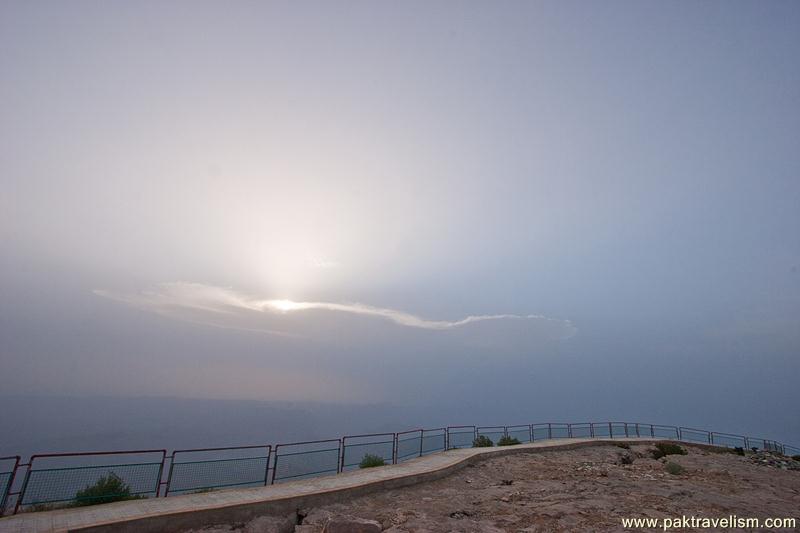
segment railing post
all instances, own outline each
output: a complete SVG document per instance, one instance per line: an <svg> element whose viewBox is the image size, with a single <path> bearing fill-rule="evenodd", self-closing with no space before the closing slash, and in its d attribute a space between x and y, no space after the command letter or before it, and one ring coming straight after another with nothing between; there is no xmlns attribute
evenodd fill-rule
<svg viewBox="0 0 800 533"><path fill-rule="evenodd" d="M568 434L568 438L572 438L572 424L570 423L567 424Z"/></svg>
<svg viewBox="0 0 800 533"><path fill-rule="evenodd" d="M13 469L12 469L8 483L4 493L0 494L0 517L4 516L7 503L8 496L10 495L16 476L20 463L21 456L12 456L15 460Z"/></svg>
<svg viewBox="0 0 800 533"><path fill-rule="evenodd" d="M424 434L424 430L421 429L420 432L420 438L419 453L419 457L422 457L423 451Z"/></svg>
<svg viewBox="0 0 800 533"><path fill-rule="evenodd" d="M166 450L162 450L162 458L158 473L156 485L156 498L160 496L160 491L161 481L163 473L164 465L166 458Z"/></svg>
<svg viewBox="0 0 800 533"><path fill-rule="evenodd" d="M340 458L339 473L343 472L344 466L345 457L346 449L346 438L342 438L341 440L340 449Z"/></svg>
<svg viewBox="0 0 800 533"><path fill-rule="evenodd" d="M628 438L629 438L628 425L628 423L626 422L624 422L625 437Z"/></svg>
<svg viewBox="0 0 800 533"><path fill-rule="evenodd" d="M613 438L613 429L612 424L610 421L608 424L609 428L609 432L610 438Z"/></svg>
<svg viewBox="0 0 800 533"><path fill-rule="evenodd" d="M264 486L268 486L270 468L270 464L272 459L272 446L267 444L267 453L266 468L265 473Z"/></svg>
<svg viewBox="0 0 800 533"><path fill-rule="evenodd" d="M550 423L548 423L548 439L552 439L552 424Z"/></svg>
<svg viewBox="0 0 800 533"><path fill-rule="evenodd" d="M270 485L274 485L277 471L278 453L279 445L276 445L274 453L274 457L272 461L272 475L270 481ZM339 464L338 449L337 451L337 464L336 473L339 474Z"/></svg>
<svg viewBox="0 0 800 533"><path fill-rule="evenodd" d="M533 442L534 441L533 426L534 425L530 424L528 425L529 429L529 442Z"/></svg>
<svg viewBox="0 0 800 533"><path fill-rule="evenodd" d="M21 488L17 496L17 500L15 504L14 510L12 514L17 514L20 507L24 498L27 487L29 481L33 459L33 455L28 462L24 480Z"/></svg>
<svg viewBox="0 0 800 533"><path fill-rule="evenodd" d="M170 456L170 468L168 474L167 482L166 484L164 497L167 497L169 493L174 467L174 452Z"/></svg>

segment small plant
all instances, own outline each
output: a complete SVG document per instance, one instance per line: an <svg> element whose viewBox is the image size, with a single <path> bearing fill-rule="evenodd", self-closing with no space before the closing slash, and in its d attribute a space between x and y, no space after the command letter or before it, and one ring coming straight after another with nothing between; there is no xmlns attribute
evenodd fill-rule
<svg viewBox="0 0 800 533"><path fill-rule="evenodd" d="M485 435L481 435L474 439L472 447L490 447L494 446L494 442Z"/></svg>
<svg viewBox="0 0 800 533"><path fill-rule="evenodd" d="M630 449L630 445L628 443L624 442L618 442L614 444L620 448L628 450Z"/></svg>
<svg viewBox="0 0 800 533"><path fill-rule="evenodd" d="M498 446L502 446L517 445L522 443L516 438L508 436L503 436L498 440L497 444Z"/></svg>
<svg viewBox="0 0 800 533"><path fill-rule="evenodd" d="M678 475L684 472L686 470L682 466L676 463L672 462L667 462L665 466L665 470L669 473L673 475Z"/></svg>
<svg viewBox="0 0 800 533"><path fill-rule="evenodd" d="M659 459L668 455L686 455L687 451L679 445L672 443L660 442L655 445L656 449L651 452L654 459Z"/></svg>
<svg viewBox="0 0 800 533"><path fill-rule="evenodd" d="M381 466L385 466L385 461L383 457L377 455L366 453L359 464L359 468L368 468Z"/></svg>
<svg viewBox="0 0 800 533"><path fill-rule="evenodd" d="M111 471L108 476L101 477L92 485L88 485L83 489L78 491L75 496L72 506L78 507L141 498L141 496L135 495L131 495L130 487L118 476Z"/></svg>
<svg viewBox="0 0 800 533"><path fill-rule="evenodd" d="M733 449L733 453L738 454L736 455L744 456L745 454L743 447L736 447Z"/></svg>

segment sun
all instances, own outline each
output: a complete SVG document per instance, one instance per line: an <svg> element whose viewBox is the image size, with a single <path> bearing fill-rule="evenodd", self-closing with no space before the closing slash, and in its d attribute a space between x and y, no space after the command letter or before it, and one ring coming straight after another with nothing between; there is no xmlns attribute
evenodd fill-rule
<svg viewBox="0 0 800 533"><path fill-rule="evenodd" d="M268 300L267 304L277 310L285 312L301 309L303 308L303 304L289 300Z"/></svg>

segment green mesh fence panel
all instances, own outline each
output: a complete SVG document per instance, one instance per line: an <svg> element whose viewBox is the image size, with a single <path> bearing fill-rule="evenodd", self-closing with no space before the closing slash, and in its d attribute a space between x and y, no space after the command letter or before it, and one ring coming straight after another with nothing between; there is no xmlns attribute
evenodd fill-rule
<svg viewBox="0 0 800 533"><path fill-rule="evenodd" d="M394 434L379 434L381 435L359 436L351 436L343 438L343 462L342 469L345 470L357 469L366 454L377 456L382 458L386 464L392 464L394 441Z"/></svg>
<svg viewBox="0 0 800 533"><path fill-rule="evenodd" d="M494 426L490 427L478 427L477 432L478 436L484 436L488 438L492 441L493 445L497 445L498 440L505 435L505 428L502 426Z"/></svg>
<svg viewBox="0 0 800 533"><path fill-rule="evenodd" d="M680 427L680 439L689 442L709 443L710 434L706 431L689 428Z"/></svg>
<svg viewBox="0 0 800 533"><path fill-rule="evenodd" d="M398 463L416 457L420 457L420 447L422 436L422 430L415 431L400 433L397 436L397 448L396 453Z"/></svg>
<svg viewBox="0 0 800 533"><path fill-rule="evenodd" d="M176 451L170 469L168 494L204 491L227 488L261 486L267 484L270 450L266 446L257 448L234 448L218 450L196 450ZM243 455L235 458L229 455Z"/></svg>
<svg viewBox="0 0 800 533"><path fill-rule="evenodd" d="M275 450L275 457L273 482L277 482L309 478L338 473L341 448L339 439L294 444L278 445Z"/></svg>
<svg viewBox="0 0 800 533"><path fill-rule="evenodd" d="M549 439L549 430L547 424L533 424L532 427L533 440L536 441Z"/></svg>
<svg viewBox="0 0 800 533"><path fill-rule="evenodd" d="M162 462L152 463L118 464L98 466L85 466L66 468L31 469L26 476L25 489L20 502L22 506L70 502L77 504L87 504L102 503L121 498L155 496L157 492ZM129 490L122 492L109 492L94 496L78 497L78 492L94 485L103 478L114 476L120 479Z"/></svg>
<svg viewBox="0 0 800 533"><path fill-rule="evenodd" d="M573 438L588 438L592 436L592 431L590 426L588 423L584 424L580 423L581 424L571 424L571 433Z"/></svg>
<svg viewBox="0 0 800 533"><path fill-rule="evenodd" d="M530 427L526 425L518 425L514 426L509 426L506 428L508 436L512 438L516 438L518 440L522 443L529 442L530 440Z"/></svg>
<svg viewBox="0 0 800 533"><path fill-rule="evenodd" d="M446 429L435 429L433 430L423 430L422 441L422 455L424 455L444 451L446 447Z"/></svg>

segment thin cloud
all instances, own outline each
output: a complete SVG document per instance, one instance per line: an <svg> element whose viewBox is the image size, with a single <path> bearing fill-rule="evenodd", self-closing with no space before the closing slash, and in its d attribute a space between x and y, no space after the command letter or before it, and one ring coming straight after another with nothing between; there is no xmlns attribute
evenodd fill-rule
<svg viewBox="0 0 800 533"><path fill-rule="evenodd" d="M526 315L502 314L471 315L458 320L430 320L403 311L355 303L313 302L297 302L289 300L260 299L245 295L228 288L185 282L170 282L157 285L156 289L134 294L125 294L99 289L92 291L97 295L120 301L133 306L162 314L172 315L178 310L210 313L214 315L229 315L247 311L275 317L300 314L306 311L315 310L380 318L404 327L441 331L459 329L476 323L490 321L542 321L557 325L562 332L559 338L570 338L577 331L569 320L561 320L535 314ZM210 324L221 327L250 330L256 328L231 325ZM272 333L287 334L281 331L258 329ZM191 322L203 322L196 318Z"/></svg>

